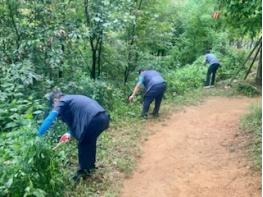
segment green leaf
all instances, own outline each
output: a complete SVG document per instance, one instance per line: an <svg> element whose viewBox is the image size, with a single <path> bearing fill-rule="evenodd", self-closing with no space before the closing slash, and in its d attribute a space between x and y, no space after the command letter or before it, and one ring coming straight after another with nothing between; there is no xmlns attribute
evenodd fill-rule
<svg viewBox="0 0 263 197"><path fill-rule="evenodd" d="M13 122L10 122L7 124L6 125L4 128L6 129L11 128L13 128L17 126L17 123Z"/></svg>

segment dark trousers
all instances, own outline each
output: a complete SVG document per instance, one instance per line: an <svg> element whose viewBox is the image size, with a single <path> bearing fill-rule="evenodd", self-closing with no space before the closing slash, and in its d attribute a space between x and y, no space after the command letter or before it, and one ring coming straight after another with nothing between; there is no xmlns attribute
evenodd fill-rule
<svg viewBox="0 0 263 197"><path fill-rule="evenodd" d="M207 74L205 85L207 85L205 86L214 85L216 73L218 68L219 68L220 64L215 63L215 64L210 65L208 69Z"/></svg>
<svg viewBox="0 0 263 197"><path fill-rule="evenodd" d="M88 170L93 169L95 168L96 156L96 145L98 136L105 130L109 127L109 117L107 113L100 113L94 117L85 131L85 133L82 140L78 143L78 152L79 166L80 170Z"/></svg>
<svg viewBox="0 0 263 197"><path fill-rule="evenodd" d="M151 102L152 103L154 99L155 101L155 106L153 111L153 115L158 115L159 111L163 96L165 92L166 88L166 84L165 83L154 85L148 92L147 91L144 97L143 106L142 116L147 116Z"/></svg>

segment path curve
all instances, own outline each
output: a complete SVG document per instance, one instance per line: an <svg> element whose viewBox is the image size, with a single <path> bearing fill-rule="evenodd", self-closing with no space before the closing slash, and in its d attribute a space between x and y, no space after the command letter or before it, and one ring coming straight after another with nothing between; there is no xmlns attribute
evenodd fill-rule
<svg viewBox="0 0 263 197"><path fill-rule="evenodd" d="M201 104L197 106L189 106L178 112L173 113L170 118L162 122L148 120L146 128L154 132L143 145L143 154L133 175L129 178L125 180L123 189L121 193L121 197L251 197L261 196L261 177L250 169L247 159L247 155L244 146L246 140L240 133L238 129L240 116L248 111L248 108L251 103L260 102L260 99L240 98L211 97Z"/></svg>

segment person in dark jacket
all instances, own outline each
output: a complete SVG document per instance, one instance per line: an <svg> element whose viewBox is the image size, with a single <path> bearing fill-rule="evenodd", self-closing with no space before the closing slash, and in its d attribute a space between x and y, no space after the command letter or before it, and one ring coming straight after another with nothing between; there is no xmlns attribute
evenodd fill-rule
<svg viewBox="0 0 263 197"><path fill-rule="evenodd" d="M215 87L214 86L216 73L218 69L220 66L220 64L218 60L214 54L210 53L209 49L207 52L206 50L205 59L205 63L209 64L208 71L207 70L207 75L205 83L205 88Z"/></svg>
<svg viewBox="0 0 263 197"><path fill-rule="evenodd" d="M148 70L140 69L139 72L139 79L135 87L131 96L129 96L129 101L132 101L136 94L142 86L143 89L144 87L144 95L143 108L141 116L145 118L148 116L149 107L153 100L155 100L155 106L152 113L153 116L158 116L161 103L163 97L166 89L166 83L160 73L154 70Z"/></svg>
<svg viewBox="0 0 263 197"><path fill-rule="evenodd" d="M50 127L57 117L58 117L64 122L68 125L70 131L66 133L60 138L60 142L67 142L73 136L78 142L78 149L79 169L73 178L76 182L82 177L90 174L91 170L95 169L96 155L96 145L97 139L101 133L109 127L109 116L105 110L94 100L86 96L80 95L65 95L59 91L55 91L50 94L49 99L53 106L52 110L42 123L38 130L38 135L43 136Z"/></svg>

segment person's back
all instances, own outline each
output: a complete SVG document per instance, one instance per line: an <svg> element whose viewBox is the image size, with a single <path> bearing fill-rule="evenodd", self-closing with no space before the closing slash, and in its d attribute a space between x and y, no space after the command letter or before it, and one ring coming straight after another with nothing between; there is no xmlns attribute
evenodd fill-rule
<svg viewBox="0 0 263 197"><path fill-rule="evenodd" d="M73 136L79 140L81 136L84 131L86 126L88 126L90 122L99 112L103 112L105 111L95 100L91 99L88 97L80 95L64 95L60 100L58 104L55 108L61 118L63 122L67 123L67 124L71 130Z"/></svg>
<svg viewBox="0 0 263 197"><path fill-rule="evenodd" d="M160 73L154 70L145 70L147 71L143 71L140 76L144 77L143 78L143 84L146 90L146 91L150 89L155 85L160 84L165 82L163 78Z"/></svg>
<svg viewBox="0 0 263 197"><path fill-rule="evenodd" d="M209 53L205 55L206 60L206 64L207 63L210 65L215 64L219 64L219 61L214 54L210 53Z"/></svg>

